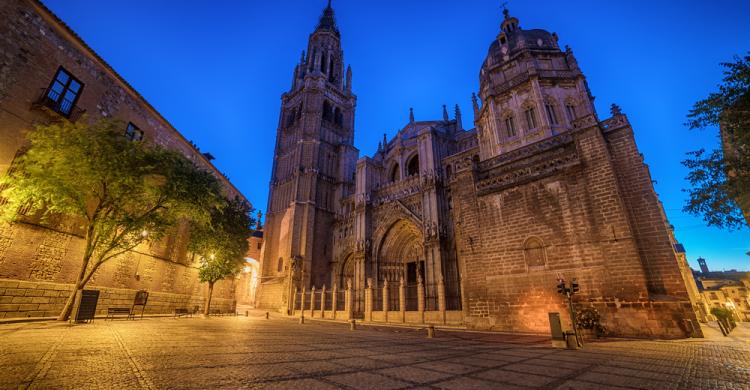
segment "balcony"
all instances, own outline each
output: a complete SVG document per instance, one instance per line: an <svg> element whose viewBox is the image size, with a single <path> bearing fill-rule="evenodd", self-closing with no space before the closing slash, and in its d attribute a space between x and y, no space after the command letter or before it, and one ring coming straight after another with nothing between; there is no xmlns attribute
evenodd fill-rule
<svg viewBox="0 0 750 390"><path fill-rule="evenodd" d="M32 105L32 108L39 109L46 112L61 116L70 121L73 122L77 121L87 111L75 105L75 101L71 101L62 97L52 89L46 88L41 89L38 97Z"/></svg>

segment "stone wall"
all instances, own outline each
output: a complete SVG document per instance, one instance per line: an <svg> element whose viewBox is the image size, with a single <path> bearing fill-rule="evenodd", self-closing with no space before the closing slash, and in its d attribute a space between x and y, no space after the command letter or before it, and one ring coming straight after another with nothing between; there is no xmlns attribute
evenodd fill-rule
<svg viewBox="0 0 750 390"><path fill-rule="evenodd" d="M54 316L60 311L80 269L83 241L80 237L48 228L24 223L16 223L12 225L3 225L0 232L0 279L4 280L4 287L0 287L0 302L7 306L0 307L0 317ZM176 305L202 306L206 291L206 285L199 282L197 264L191 263L184 264L155 256L146 244L133 251L104 263L96 273L86 288L102 290L99 309L104 309L111 304L119 305L127 303L123 301L110 303L110 299L123 299L131 301L137 290L148 290L151 295L147 313L170 313ZM235 290L234 279L217 282L213 291L212 307L228 309L233 303ZM41 307L32 307L36 303Z"/></svg>
<svg viewBox="0 0 750 390"><path fill-rule="evenodd" d="M241 195L227 179L187 140L137 92L60 20L36 0L9 0L0 2L0 175L4 175L26 142L26 133L36 125L65 120L62 115L36 104L61 66L84 84L75 106L87 115L69 119L94 121L104 118L115 118L126 123L131 122L145 133L143 142L152 142L180 152L199 166L214 173L224 185L228 196ZM72 285L79 270L83 243L79 227L71 219L57 218L43 223L34 216L25 216L18 224L0 226L0 278L26 287L0 288L0 298L3 303L2 317L47 315L58 310L57 288ZM110 304L111 296L129 300L128 296L142 288L152 293L153 303L147 310L154 312L169 312L176 303L202 301L205 287L198 282L196 265L187 251L186 227L182 225L161 241L144 245L107 263L95 275L89 284L104 291L99 309ZM215 303L229 305L234 296L234 282L220 282L214 291Z"/></svg>
<svg viewBox="0 0 750 390"><path fill-rule="evenodd" d="M72 291L73 285L69 284L42 282L34 282L5 279L0 279L0 319L9 319L23 317L55 317L59 314ZM205 303L204 290L200 295L189 295L158 292L150 292L144 315L173 313L175 308L187 308L192 310L196 307L203 308ZM100 294L97 306L97 315L106 315L109 307L132 307L136 291L131 289L119 289L92 284L85 288L89 290L99 290ZM211 308L231 312L233 303L232 299L220 298L212 298ZM140 307L135 312L140 314Z"/></svg>
<svg viewBox="0 0 750 390"><path fill-rule="evenodd" d="M614 335L675 338L690 335L684 320L695 320L684 284L675 283L674 277L680 277L678 265L655 194L642 163L621 151L636 151L630 127L620 129L615 142L609 143L602 131L596 126L566 134L507 155L504 159L466 165L450 184L456 206L453 215L456 226L456 241L462 269L465 320L468 327L509 331L546 332L549 326L547 312L558 312L570 324L565 298L556 291L557 278L577 279L582 291L574 299L578 308L593 306L602 314L602 321ZM543 244L541 262L530 261L531 252L526 245L533 237ZM653 289L654 285L669 286L665 289Z"/></svg>

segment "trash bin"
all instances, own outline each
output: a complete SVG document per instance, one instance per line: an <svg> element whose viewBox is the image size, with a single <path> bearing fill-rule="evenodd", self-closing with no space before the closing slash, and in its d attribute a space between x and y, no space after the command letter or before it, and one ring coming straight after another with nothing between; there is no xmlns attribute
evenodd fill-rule
<svg viewBox="0 0 750 390"><path fill-rule="evenodd" d="M574 331L566 331L565 334L567 349L571 349L576 350L579 348L578 343L577 337Z"/></svg>

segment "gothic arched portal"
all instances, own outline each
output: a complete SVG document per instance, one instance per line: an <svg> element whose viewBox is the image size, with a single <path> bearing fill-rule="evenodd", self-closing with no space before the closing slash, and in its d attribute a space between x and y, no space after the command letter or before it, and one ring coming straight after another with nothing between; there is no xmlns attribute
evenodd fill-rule
<svg viewBox="0 0 750 390"><path fill-rule="evenodd" d="M408 283L416 283L418 274L424 276L424 256L423 241L421 231L412 223L406 220L400 219L393 224L384 235L379 246L377 261L377 281L399 282L402 277Z"/></svg>

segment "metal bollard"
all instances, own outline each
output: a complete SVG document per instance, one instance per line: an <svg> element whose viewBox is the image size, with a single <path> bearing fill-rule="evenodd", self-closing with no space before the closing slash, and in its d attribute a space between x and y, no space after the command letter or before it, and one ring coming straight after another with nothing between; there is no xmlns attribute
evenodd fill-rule
<svg viewBox="0 0 750 390"><path fill-rule="evenodd" d="M350 325L350 329L351 331L356 330L356 320L353 319L349 321Z"/></svg>
<svg viewBox="0 0 750 390"><path fill-rule="evenodd" d="M435 330L433 325L429 325L426 329L427 329L427 338L433 338Z"/></svg>
<svg viewBox="0 0 750 390"><path fill-rule="evenodd" d="M265 318L268 319L269 319L269 312L266 312L265 314Z"/></svg>

